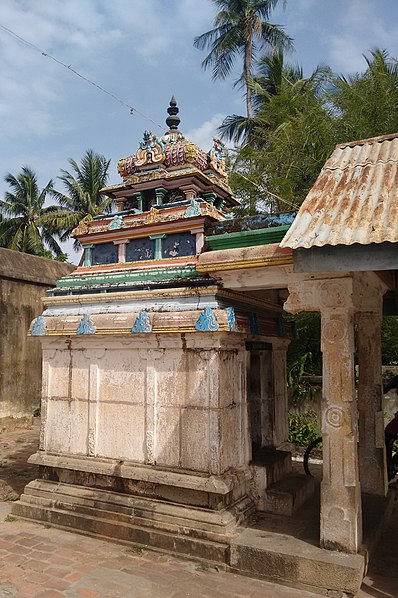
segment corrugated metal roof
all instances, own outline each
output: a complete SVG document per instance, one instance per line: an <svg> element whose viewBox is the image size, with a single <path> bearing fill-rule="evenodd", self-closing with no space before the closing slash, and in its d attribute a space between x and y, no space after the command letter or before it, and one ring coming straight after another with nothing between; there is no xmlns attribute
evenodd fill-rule
<svg viewBox="0 0 398 598"><path fill-rule="evenodd" d="M281 243L280 247L299 248L309 248L314 246L364 244L388 242L398 243L398 132L396 134L338 145L324 166L317 180L304 201L295 219Z"/></svg>

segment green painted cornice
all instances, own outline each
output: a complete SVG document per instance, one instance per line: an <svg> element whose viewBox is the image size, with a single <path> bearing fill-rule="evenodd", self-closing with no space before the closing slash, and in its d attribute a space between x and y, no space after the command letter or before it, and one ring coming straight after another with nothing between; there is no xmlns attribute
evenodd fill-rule
<svg viewBox="0 0 398 598"><path fill-rule="evenodd" d="M196 272L195 266L186 266L178 268L159 268L152 270L139 270L123 272L105 273L64 277L57 282L57 288L84 287L103 285L110 285L124 283L128 283L132 284L146 282L152 282L185 278L195 276Z"/></svg>
<svg viewBox="0 0 398 598"><path fill-rule="evenodd" d="M226 233L218 235L206 236L205 240L210 250L218 250L269 244L280 242L282 240L290 226L291 225L283 225L285 226L274 227L245 231Z"/></svg>

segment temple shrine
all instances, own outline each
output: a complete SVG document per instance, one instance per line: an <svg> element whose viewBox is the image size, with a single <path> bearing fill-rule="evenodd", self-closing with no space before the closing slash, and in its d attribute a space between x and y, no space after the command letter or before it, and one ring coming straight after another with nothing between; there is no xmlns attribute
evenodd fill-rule
<svg viewBox="0 0 398 598"><path fill-rule="evenodd" d="M280 449L287 443L286 348L294 333L292 325L282 319L281 299L275 290L262 294L227 291L210 276L197 272L196 265L208 231L227 219L231 209L238 204L229 187L221 141L217 140L208 154L180 134L178 110L173 97L168 110L168 132L159 139L147 130L136 154L119 160L118 169L123 183L102 190L115 201L116 212L82 222L74 232L84 248L84 265L60 280L45 300L45 312L33 322L31 334L42 338L43 366L42 428L40 450L31 460L40 465L41 479L27 487L20 509L32 516L92 531L111 526L110 535L224 562L232 530L255 509L273 510L273 496L265 496L270 470L290 473L290 454ZM286 224L279 229L279 239L288 228ZM256 450L257 465L249 465ZM267 411L262 406L267 396Z"/></svg>
<svg viewBox="0 0 398 598"><path fill-rule="evenodd" d="M397 150L397 136L359 142L337 148L298 213L231 218L231 212L238 204L229 187L222 143L217 139L207 153L179 132L179 110L173 97L168 108L167 131L161 138L146 130L136 153L118 161L121 183L102 190L115 201L115 212L82 221L74 232L84 249L84 263L47 293L44 312L31 324L31 335L41 339L43 354L42 422L39 451L29 459L39 465L39 478L29 484L13 510L14 514L128 543L136 543L225 566L237 571L329 592L334 596L353 596L359 588L375 543L370 541L390 511L392 502L387 483L383 431L380 330L384 294L396 292L396 232L381 243L385 228L372 219L376 240L362 232L361 224L377 198L363 178L377 181L377 193L387 167L377 156ZM291 312L319 310L322 318L323 384L322 423L324 454L320 498L313 478L294 471L288 439L288 408L286 374L286 350L295 333L293 324L283 317L283 310ZM359 189L364 207L360 220L347 197L358 197ZM354 341L358 347L359 381L355 390ZM385 177L385 198L392 196L391 177Z"/></svg>

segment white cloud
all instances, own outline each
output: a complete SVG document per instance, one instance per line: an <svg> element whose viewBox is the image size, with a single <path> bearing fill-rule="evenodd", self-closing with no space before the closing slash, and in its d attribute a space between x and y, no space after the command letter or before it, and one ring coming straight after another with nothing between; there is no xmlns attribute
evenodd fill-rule
<svg viewBox="0 0 398 598"><path fill-rule="evenodd" d="M335 32L325 35L328 43L331 60L335 69L346 73L363 71L366 67L363 54L367 54L369 50L376 48L387 49L393 55L398 54L398 28L395 20L390 22L382 18L382 14L373 0L350 0L345 6L345 10L340 15Z"/></svg>
<svg viewBox="0 0 398 598"><path fill-rule="evenodd" d="M225 115L217 113L209 119L204 122L198 127L192 129L186 133L187 138L196 143L199 147L205 151L209 151L213 145L213 138L219 136L217 129L221 124L225 117Z"/></svg>

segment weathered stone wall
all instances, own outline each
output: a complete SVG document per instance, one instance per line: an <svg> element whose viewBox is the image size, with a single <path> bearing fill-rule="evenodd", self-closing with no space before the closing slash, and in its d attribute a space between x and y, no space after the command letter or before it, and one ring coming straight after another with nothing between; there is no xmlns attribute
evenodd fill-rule
<svg viewBox="0 0 398 598"><path fill-rule="evenodd" d="M229 469L245 466L249 460L246 390L246 354L244 340L241 336L218 333L203 335L193 333L184 335L149 335L145 340L133 336L108 338L87 335L62 341L58 338L42 337L43 349L43 401L41 449L48 452L132 461L138 463L220 475Z"/></svg>
<svg viewBox="0 0 398 598"><path fill-rule="evenodd" d="M41 346L38 340L27 336L30 324L42 311L42 299L47 289L55 285L56 280L72 272L75 266L0 248L0 430L29 424L34 410L40 406L41 390Z"/></svg>

